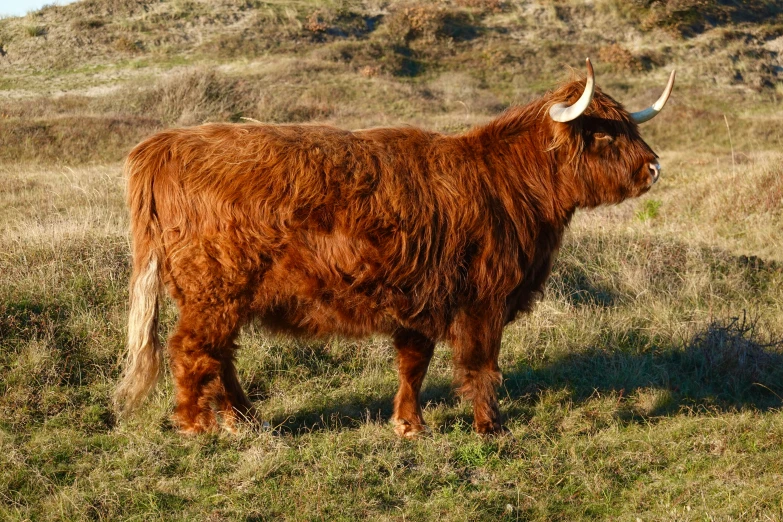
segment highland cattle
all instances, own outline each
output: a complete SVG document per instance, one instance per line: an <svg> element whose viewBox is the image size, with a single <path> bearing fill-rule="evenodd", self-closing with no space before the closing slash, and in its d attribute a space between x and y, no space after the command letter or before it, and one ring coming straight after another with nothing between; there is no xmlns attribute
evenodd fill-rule
<svg viewBox="0 0 783 522"><path fill-rule="evenodd" d="M359 338L373 334L390 335L398 355L399 389L394 400L393 420L397 434L410 438L426 430L418 395L437 341L451 346L458 390L473 402L475 431L485 435L503 430L495 391L501 379L498 357L504 325L530 309L545 284L565 230L576 209L616 203L646 193L660 176L657 156L640 136L638 125L659 113L673 89L674 72L658 102L634 114L595 86L593 70L588 59L586 79L569 82L527 105L512 107L492 121L455 136L409 127L383 128L351 131L320 125L213 124L162 131L133 148L126 163L132 242L132 270L126 368L114 398L119 411L134 409L156 384L164 355L157 328L158 302L165 287L179 307L178 325L167 346L176 389L175 422L182 432L195 433L232 427L252 410L235 371L236 336L243 324L255 319L272 332L319 337L334 335Z"/></svg>

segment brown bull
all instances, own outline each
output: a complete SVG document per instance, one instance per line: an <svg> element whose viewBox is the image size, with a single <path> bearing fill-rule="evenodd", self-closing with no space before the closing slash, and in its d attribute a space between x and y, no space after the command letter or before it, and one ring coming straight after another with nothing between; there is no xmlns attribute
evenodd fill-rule
<svg viewBox="0 0 783 522"><path fill-rule="evenodd" d="M576 208L619 202L646 192L660 175L656 155L640 137L637 126L660 111L673 88L673 72L663 96L651 108L632 114L595 87L589 59L587 80L569 83L524 107L513 107L490 123L452 137L409 127L346 131L327 126L214 124L160 132L132 150L126 164L133 247L127 367L115 399L120 410L134 409L156 384L163 354L157 332L158 298L164 284L179 306L179 323L167 347L176 386L175 422L183 432L193 433L233 427L238 417L250 414L251 406L240 385L233 364L239 327L255 318L270 330L294 335L363 337L377 332L391 336L398 355L400 385L393 405L397 434L411 437L425 429L418 395L437 341L450 343L459 390L473 401L475 431L488 434L502 430L495 392L501 379L498 357L503 327L521 312L527 312L546 281L563 234Z"/></svg>

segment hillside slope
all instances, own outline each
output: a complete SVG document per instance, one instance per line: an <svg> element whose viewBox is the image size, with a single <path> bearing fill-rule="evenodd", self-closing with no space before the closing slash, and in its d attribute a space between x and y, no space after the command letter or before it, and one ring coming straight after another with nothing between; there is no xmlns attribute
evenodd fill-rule
<svg viewBox="0 0 783 522"><path fill-rule="evenodd" d="M4 159L68 158L77 143L61 143L56 130L68 118L90 138L90 129L115 125L135 138L153 127L249 117L265 121L324 121L347 126L392 122L425 123L443 130L457 130L512 103L529 100L568 76L567 67L580 68L586 55L595 61L601 85L631 106L643 105L657 92L669 68L681 71L673 110L655 128L670 126L676 112L687 114L677 134L709 150L701 128L722 123L721 112L743 118L743 127L735 132L739 147L779 143L780 133L758 130L759 104L776 109L765 117L778 117L783 73L783 11L778 2L718 2L712 1L626 2L614 1L502 2L498 0L458 0L447 2L318 2L87 0L63 7L51 6L23 17L0 20L0 61ZM72 161L117 160L133 141L129 135L125 146L109 142ZM53 143L30 150L31 119L42 124L41 135ZM664 134L661 146L682 146L679 137ZM461 112L459 122L443 115Z"/></svg>

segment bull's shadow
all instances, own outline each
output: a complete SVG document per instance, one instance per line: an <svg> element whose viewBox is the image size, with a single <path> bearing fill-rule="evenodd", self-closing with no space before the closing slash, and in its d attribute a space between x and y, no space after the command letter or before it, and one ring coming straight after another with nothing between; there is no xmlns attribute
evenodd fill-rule
<svg viewBox="0 0 783 522"><path fill-rule="evenodd" d="M684 408L706 407L713 411L732 411L743 408L765 410L783 406L783 340L762 340L753 321L740 317L711 323L685 341L652 339L635 330L609 333L606 346L624 347L613 351L597 347L591 347L534 368L522 364L504 368L504 381L500 391L501 411L508 420L530 419L541 396L548 391L565 392L566 400L580 405L598 394L612 393L624 397L633 396L636 391L654 389L662 391L665 398L643 413L618 407L617 416L620 423L649 422L654 418L675 415ZM296 434L317 430L356 428L368 419L387 420L391 417L393 393L386 390L360 396L348 395L325 406L303 407L290 416L270 419L281 431ZM461 400L455 396L448 376L438 373L429 376L422 392L422 403L438 410L432 429L446 432L455 423L471 424L472 420L466 408L455 408Z"/></svg>
<svg viewBox="0 0 783 522"><path fill-rule="evenodd" d="M667 392L668 398L646 413L648 417L670 415L680 411L682 407L703 406L720 411L730 411L747 407L761 411L783 406L783 390L780 385L783 380L783 339L762 339L755 323L744 315L710 323L707 327L694 333L687 341L651 339L637 330L610 333L606 345L621 346L631 349L610 351L600 348L590 348L578 353L566 356L540 368L532 369L520 365L508 372L504 383L509 397L537 396L542 390L567 388L574 402L582 402L597 393L618 392L628 396L641 389L655 389ZM645 351L636 351L635 347L646 347Z"/></svg>

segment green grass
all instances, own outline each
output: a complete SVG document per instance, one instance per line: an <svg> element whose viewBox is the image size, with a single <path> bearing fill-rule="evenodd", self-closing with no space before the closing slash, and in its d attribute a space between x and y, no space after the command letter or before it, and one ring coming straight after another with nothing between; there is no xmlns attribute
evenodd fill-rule
<svg viewBox="0 0 783 522"><path fill-rule="evenodd" d="M387 422L396 383L392 349L386 340L310 342L271 338L251 327L241 337L240 376L263 417L275 427L274 433L244 431L238 436L181 438L167 421L173 399L169 380L137 417L118 425L108 404L122 349L128 263L121 183L117 166L102 167L5 172L1 272L2 333L1 470L4 517L15 519L147 518L311 518L474 519L648 517L728 518L781 512L777 495L783 417L779 409L783 368L780 314L783 273L777 263L750 260L721 249L652 236L646 223L612 218L623 206L580 215L555 267L547 296L532 315L507 328L501 362L506 377L500 397L512 436L485 442L470 431L470 408L450 393L450 354L444 346L438 349L423 395L434 436L413 442L397 440ZM165 307L163 330L172 328L176 310ZM599 233L588 226L596 219L611 229Z"/></svg>
<svg viewBox="0 0 783 522"><path fill-rule="evenodd" d="M45 27L41 26L26 26L25 29L26 34L30 37L35 37L44 36L47 31Z"/></svg>
<svg viewBox="0 0 783 522"><path fill-rule="evenodd" d="M700 12L690 2L657 2L648 7L614 0L521 4L488 0L378 5L350 0L330 2L132 2L89 0L0 21L0 39L7 54L0 84L0 520L580 520L743 520L783 518L780 488L783 472L783 193L780 88L766 83L779 65L769 48L783 32L775 2L710 3ZM398 440L388 422L396 386L393 349L387 339L311 341L275 338L252 324L241 333L238 361L239 376L269 430L242 429L238 435L181 437L169 422L174 397L169 375L138 415L119 423L109 405L124 345L130 264L120 160L141 137L167 126L249 118L277 122L320 121L348 128L408 123L454 133L486 120L512 104L528 102L570 75L566 66L580 67L586 54L596 63L598 85L635 111L656 99L670 68L678 68L676 93L662 115L641 130L661 158L662 177L650 193L638 201L576 214L543 297L533 313L506 327L500 363L505 377L499 396L511 435L485 441L471 432L471 409L451 392L451 352L439 345L423 390L424 414L433 436L413 441ZM166 334L176 323L176 309L166 301L160 326ZM633 44L608 40L618 27L634 35ZM29 26L46 27L46 37L30 38Z"/></svg>
<svg viewBox="0 0 783 522"><path fill-rule="evenodd" d="M645 221L656 218L659 214L659 210L662 204L660 200L651 199L647 199L643 201L643 202L639 211L637 211L636 216L640 221Z"/></svg>

